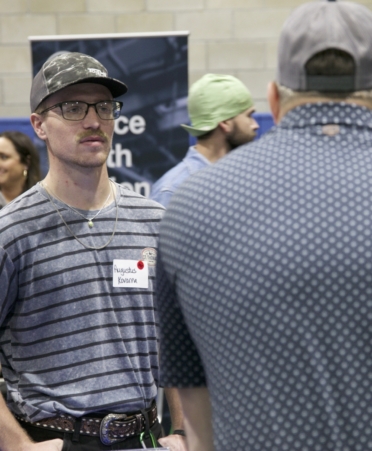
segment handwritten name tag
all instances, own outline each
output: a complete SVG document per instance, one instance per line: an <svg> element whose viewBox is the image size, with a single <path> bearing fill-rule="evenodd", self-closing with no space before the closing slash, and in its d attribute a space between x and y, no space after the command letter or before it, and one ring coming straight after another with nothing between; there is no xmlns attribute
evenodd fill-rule
<svg viewBox="0 0 372 451"><path fill-rule="evenodd" d="M144 288L148 288L148 265L146 261L138 260L113 260L113 287L123 287Z"/></svg>

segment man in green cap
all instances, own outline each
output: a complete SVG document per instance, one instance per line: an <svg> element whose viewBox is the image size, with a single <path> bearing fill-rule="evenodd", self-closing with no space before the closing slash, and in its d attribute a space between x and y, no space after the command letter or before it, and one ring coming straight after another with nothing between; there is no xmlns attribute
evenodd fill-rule
<svg viewBox="0 0 372 451"><path fill-rule="evenodd" d="M180 125L197 139L196 145L190 147L184 159L177 165L166 173L153 185L152 192L150 197L166 207L175 191L181 183L191 175L208 165L215 162L237 147L253 140L259 127L252 115L255 111L250 93L244 84L232 75L206 74L191 86L188 101L188 110L192 126Z"/></svg>

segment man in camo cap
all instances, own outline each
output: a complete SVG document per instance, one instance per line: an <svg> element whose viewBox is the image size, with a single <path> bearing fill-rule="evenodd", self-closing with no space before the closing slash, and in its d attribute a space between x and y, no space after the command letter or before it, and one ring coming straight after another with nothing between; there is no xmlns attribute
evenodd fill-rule
<svg viewBox="0 0 372 451"><path fill-rule="evenodd" d="M50 168L44 180L2 209L0 223L0 357L8 394L8 410L0 396L0 450L5 451L59 451L63 448L70 451L122 449L132 449L152 446L157 440L174 451L185 451L185 439L182 435L182 418L178 409L171 409L173 428L180 433L163 438L155 401L159 376L157 322L153 296L158 227L163 211L157 204L109 180L106 162L111 146L115 119L119 117L122 104L116 98L126 93L127 87L123 82L109 77L106 69L100 62L85 54L61 52L45 62L33 81L31 91L31 122L38 137L46 142Z"/></svg>

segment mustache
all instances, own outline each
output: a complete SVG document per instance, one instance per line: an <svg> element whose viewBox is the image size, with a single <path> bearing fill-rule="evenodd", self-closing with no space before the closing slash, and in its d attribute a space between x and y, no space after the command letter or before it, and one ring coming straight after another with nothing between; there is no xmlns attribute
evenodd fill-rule
<svg viewBox="0 0 372 451"><path fill-rule="evenodd" d="M81 132L81 133L77 135L76 139L79 141L82 139L89 138L87 137L94 136L98 136L102 138L107 142L111 141L109 135L101 130L96 130L98 131L89 131Z"/></svg>

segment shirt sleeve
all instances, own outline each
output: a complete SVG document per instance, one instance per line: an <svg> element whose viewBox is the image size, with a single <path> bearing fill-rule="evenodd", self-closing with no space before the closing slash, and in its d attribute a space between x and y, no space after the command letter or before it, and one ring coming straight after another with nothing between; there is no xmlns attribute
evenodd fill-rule
<svg viewBox="0 0 372 451"><path fill-rule="evenodd" d="M0 246L0 328L3 323L16 298L17 292L17 273L12 260L10 258L5 250Z"/></svg>
<svg viewBox="0 0 372 451"><path fill-rule="evenodd" d="M195 387L206 386L206 380L202 362L197 349L187 327L183 314L176 295L174 284L170 282L164 268L160 253L157 262L157 307L159 315L160 335L160 385L166 387Z"/></svg>
<svg viewBox="0 0 372 451"><path fill-rule="evenodd" d="M165 207L167 207L174 193L174 190L168 189L167 188L157 189L156 188L151 192L150 199L151 199L159 203Z"/></svg>

